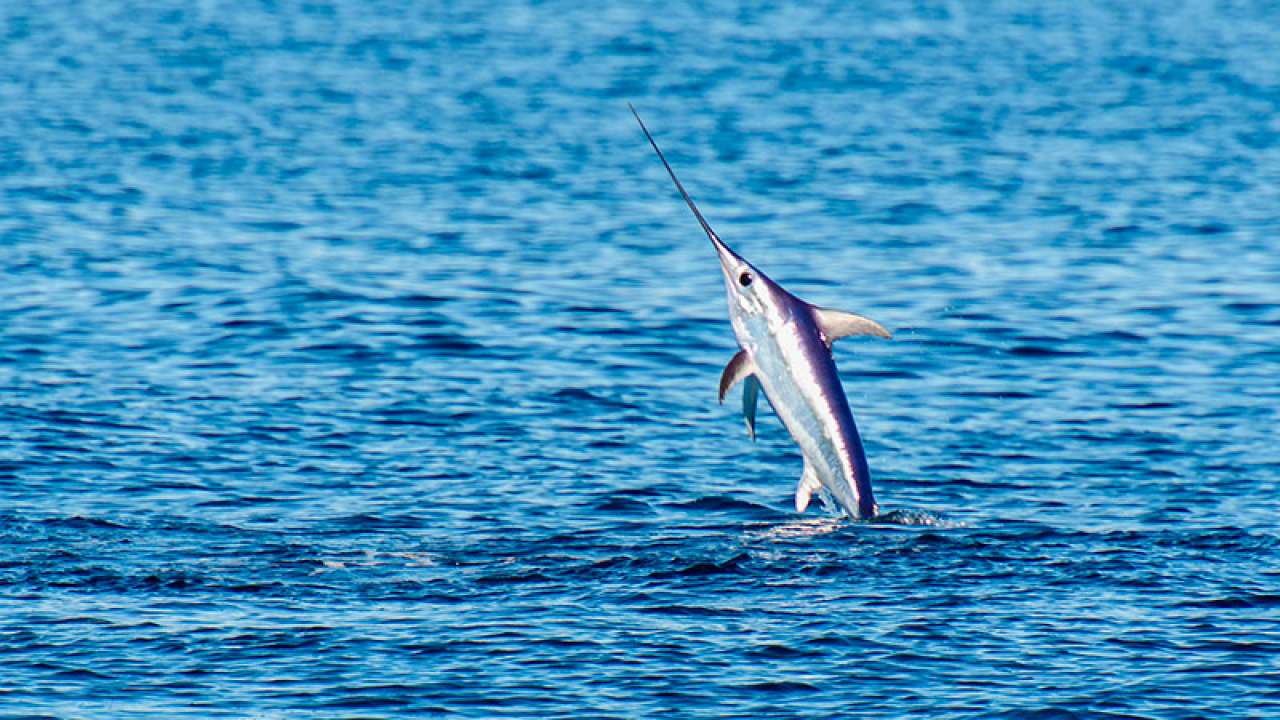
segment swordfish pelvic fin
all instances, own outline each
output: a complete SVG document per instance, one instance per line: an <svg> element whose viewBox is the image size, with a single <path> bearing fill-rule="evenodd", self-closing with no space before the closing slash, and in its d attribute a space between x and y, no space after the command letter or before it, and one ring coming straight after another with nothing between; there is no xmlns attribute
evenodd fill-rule
<svg viewBox="0 0 1280 720"><path fill-rule="evenodd" d="M755 422L757 402L759 391L761 386L757 377L753 374L744 381L743 398L743 413L746 423L749 436L753 441L756 439Z"/></svg>
<svg viewBox="0 0 1280 720"><path fill-rule="evenodd" d="M743 382L743 414L746 421L749 436L755 440L755 417L760 384L755 375L756 371L756 366L745 350L739 350L725 367L721 377L719 389L719 399L722 404L725 397L732 388L739 382Z"/></svg>
<svg viewBox="0 0 1280 720"><path fill-rule="evenodd" d="M812 467L806 459L804 465L804 469L796 490L795 499L795 508L798 513L803 513L809 504L813 494L821 488L821 483Z"/></svg>
<svg viewBox="0 0 1280 720"><path fill-rule="evenodd" d="M849 312L833 309L813 307L813 312L816 323L821 331L824 340L829 349L837 339L853 336L873 336L887 339L891 338L891 334L883 326L871 319Z"/></svg>

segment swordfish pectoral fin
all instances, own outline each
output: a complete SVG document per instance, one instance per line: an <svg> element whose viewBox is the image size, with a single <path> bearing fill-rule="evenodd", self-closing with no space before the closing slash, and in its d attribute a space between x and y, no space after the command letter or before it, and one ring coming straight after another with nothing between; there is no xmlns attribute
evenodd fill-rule
<svg viewBox="0 0 1280 720"><path fill-rule="evenodd" d="M754 374L756 370L754 363L745 350L739 350L728 363L722 373L719 386L719 401L723 403L726 394L739 382Z"/></svg>
<svg viewBox="0 0 1280 720"><path fill-rule="evenodd" d="M882 326L873 320L853 313L833 309L813 307L814 317L829 348L838 339L851 336L873 336L888 339L892 335Z"/></svg>
<svg viewBox="0 0 1280 720"><path fill-rule="evenodd" d="M821 483L809 462L805 460L803 473L796 490L795 497L795 508L798 513L803 513L809 504L813 494L821 488Z"/></svg>
<svg viewBox="0 0 1280 720"><path fill-rule="evenodd" d="M719 399L722 404L726 395L739 381L744 384L742 409L747 426L749 436L755 440L755 417L760 384L755 375L756 367L750 357L745 350L740 350L730 361L722 373L719 390Z"/></svg>

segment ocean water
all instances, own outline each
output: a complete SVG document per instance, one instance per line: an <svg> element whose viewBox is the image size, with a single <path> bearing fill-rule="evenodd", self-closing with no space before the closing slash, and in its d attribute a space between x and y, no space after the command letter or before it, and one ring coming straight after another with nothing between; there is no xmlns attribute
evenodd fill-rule
<svg viewBox="0 0 1280 720"><path fill-rule="evenodd" d="M732 4L416 3L360 0L32 2L0 3L0 716L65 718L736 717L1256 718L1280 715L1280 249L1280 8L1268 3L1149 2ZM853 523L817 506L797 516L790 502L802 466L793 442L767 408L751 443L735 403L716 404L718 372L735 350L715 256L626 109L635 102L711 223L736 249L802 298L870 315L896 332L894 340L845 339L835 353L888 522Z"/></svg>

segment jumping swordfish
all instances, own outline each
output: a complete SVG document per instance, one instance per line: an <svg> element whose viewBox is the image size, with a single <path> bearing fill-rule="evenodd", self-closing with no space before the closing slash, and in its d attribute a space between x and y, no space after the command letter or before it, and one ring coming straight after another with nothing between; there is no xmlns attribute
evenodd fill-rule
<svg viewBox="0 0 1280 720"><path fill-rule="evenodd" d="M742 409L750 436L754 439L758 393L761 388L798 446L804 459L804 469L795 493L795 509L803 513L815 492L825 488L847 514L856 519L872 519L878 512L864 450L832 357L831 344L843 337L869 335L888 339L891 334L875 321L852 313L814 306L791 294L727 246L711 228L675 174L634 107L628 105L680 193L718 253L726 287L731 321L740 349L724 368L719 385L720 402L735 385L743 384Z"/></svg>

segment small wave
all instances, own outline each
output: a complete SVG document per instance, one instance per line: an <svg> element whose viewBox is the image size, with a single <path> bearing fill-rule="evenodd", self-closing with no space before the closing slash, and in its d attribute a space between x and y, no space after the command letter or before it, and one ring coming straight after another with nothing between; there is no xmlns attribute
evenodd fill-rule
<svg viewBox="0 0 1280 720"><path fill-rule="evenodd" d="M766 506L723 495L700 497L690 501L666 503L667 507L704 512L714 512L739 513L756 517L766 517L774 515L776 511Z"/></svg>
<svg viewBox="0 0 1280 720"><path fill-rule="evenodd" d="M1245 594L1202 600L1189 601L1181 604L1185 607L1238 609L1253 608L1267 608L1280 606L1280 595L1260 593L1245 593Z"/></svg>
<svg viewBox="0 0 1280 720"><path fill-rule="evenodd" d="M47 518L40 521L44 526L68 528L80 530L107 529L111 530L126 529L126 526L108 520L74 515L75 516Z"/></svg>
<svg viewBox="0 0 1280 720"><path fill-rule="evenodd" d="M751 559L746 553L740 553L720 562L712 561L700 561L672 570L664 570L652 573L650 577L657 578L688 577L697 577L726 574L740 574L743 570L743 565Z"/></svg>
<svg viewBox="0 0 1280 720"><path fill-rule="evenodd" d="M966 527L966 523L948 519L939 514L926 510L904 508L882 513L873 518L869 523L879 525L916 526L930 527L946 529Z"/></svg>
<svg viewBox="0 0 1280 720"><path fill-rule="evenodd" d="M795 681L768 681L757 683L749 684L742 687L750 690L775 693L811 692L816 691L820 688L808 683Z"/></svg>
<svg viewBox="0 0 1280 720"><path fill-rule="evenodd" d="M1008 351L1009 354L1022 357L1065 357L1082 355L1083 353L1077 351L1067 350L1041 345L1022 344L1014 347Z"/></svg>
<svg viewBox="0 0 1280 720"><path fill-rule="evenodd" d="M653 509L649 504L642 501L630 498L614 495L594 506L597 511L612 513L641 514L653 514Z"/></svg>
<svg viewBox="0 0 1280 720"><path fill-rule="evenodd" d="M549 398L556 403L576 407L593 406L605 408L624 409L635 409L633 404L601 394L596 393L584 388L569 387L560 389L550 393Z"/></svg>
<svg viewBox="0 0 1280 720"><path fill-rule="evenodd" d="M649 614L668 615L682 617L720 617L741 615L744 611L738 608L718 607L713 607L697 605L686 605L674 604L639 608L639 612Z"/></svg>
<svg viewBox="0 0 1280 720"><path fill-rule="evenodd" d="M832 533L840 529L845 523L842 517L830 516L832 517L817 517L795 520L749 533L750 536L764 540L782 540L787 539L816 537Z"/></svg>

